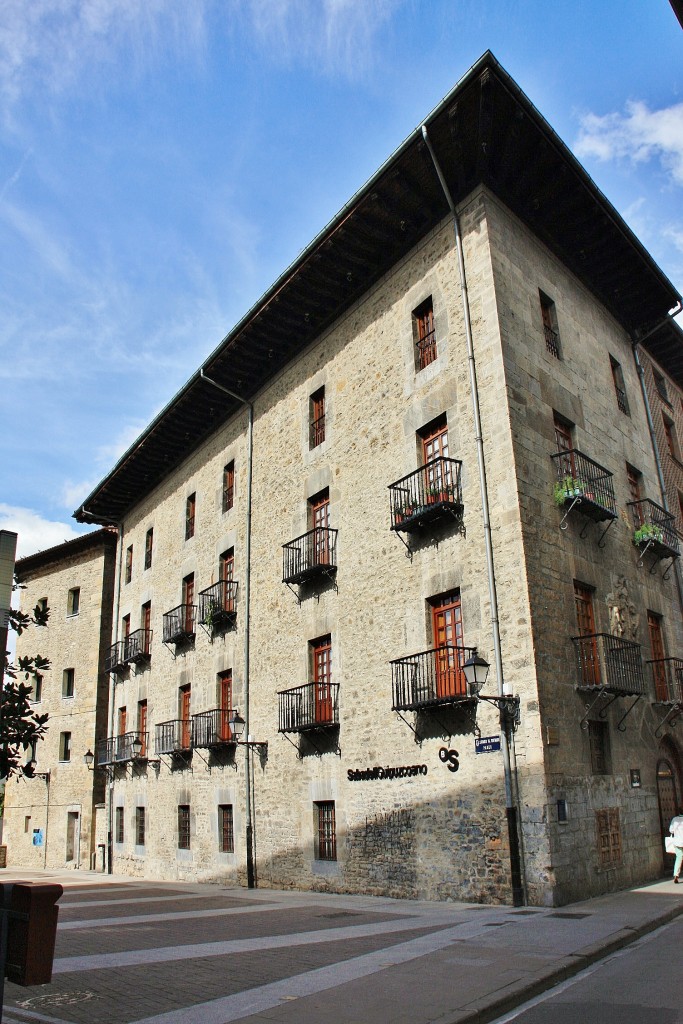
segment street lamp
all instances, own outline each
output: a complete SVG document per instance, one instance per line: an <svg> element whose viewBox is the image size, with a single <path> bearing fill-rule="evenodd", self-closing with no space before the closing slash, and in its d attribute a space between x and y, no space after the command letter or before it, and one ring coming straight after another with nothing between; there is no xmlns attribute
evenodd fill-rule
<svg viewBox="0 0 683 1024"><path fill-rule="evenodd" d="M515 731L520 722L520 698L511 694L491 695L482 694L481 691L486 682L490 666L488 662L479 656L476 652L462 665L470 696L478 701L484 701L494 705L498 708L500 715L500 724L506 735L511 731Z"/></svg>
<svg viewBox="0 0 683 1024"><path fill-rule="evenodd" d="M229 720L232 735L236 744L246 746L257 750L260 756L266 756L268 748L268 741L256 741L249 738L242 740L246 724L245 720L236 710L233 715Z"/></svg>

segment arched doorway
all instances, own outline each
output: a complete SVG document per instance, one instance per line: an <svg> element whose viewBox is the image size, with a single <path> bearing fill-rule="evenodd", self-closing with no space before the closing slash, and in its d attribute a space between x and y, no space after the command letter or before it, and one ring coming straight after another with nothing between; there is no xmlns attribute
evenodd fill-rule
<svg viewBox="0 0 683 1024"><path fill-rule="evenodd" d="M668 737L660 745L660 755L657 764L657 787L660 827L662 842L661 848L665 866L668 870L670 865L663 852L663 837L668 834L670 820L677 814L683 802L680 761L677 749Z"/></svg>

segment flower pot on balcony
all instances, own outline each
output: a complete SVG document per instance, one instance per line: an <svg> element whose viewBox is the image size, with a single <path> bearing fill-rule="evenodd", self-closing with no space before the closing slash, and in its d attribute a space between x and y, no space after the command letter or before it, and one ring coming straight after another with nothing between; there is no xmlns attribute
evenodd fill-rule
<svg viewBox="0 0 683 1024"><path fill-rule="evenodd" d="M655 542L659 543L663 543L664 538L662 528L655 524L644 523L634 531L633 541L636 546L644 545Z"/></svg>

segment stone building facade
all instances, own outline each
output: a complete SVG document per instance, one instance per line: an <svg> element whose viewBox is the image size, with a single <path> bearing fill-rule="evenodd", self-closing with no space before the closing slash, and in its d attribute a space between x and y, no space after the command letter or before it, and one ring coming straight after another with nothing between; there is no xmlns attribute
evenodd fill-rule
<svg viewBox="0 0 683 1024"><path fill-rule="evenodd" d="M239 323L75 513L80 521L115 524L120 530L114 625L108 657L113 693L107 734L96 750L99 772L108 779L115 871L139 875L429 898L557 904L657 877L663 867L661 817L681 793L681 751L672 724L680 710L683 645L676 522L662 505L656 431L651 435L633 349L666 374L675 415L681 412L680 333L666 320L679 295L503 69L487 54ZM466 684L463 666L477 654L491 666L480 700ZM648 345L653 327L671 334L668 345Z"/></svg>
<svg viewBox="0 0 683 1024"><path fill-rule="evenodd" d="M90 868L97 858L96 833L98 827L106 834L106 825L96 820L104 815L105 791L103 779L87 769L82 755L107 733L109 677L105 670L105 655L111 643L117 532L102 528L65 544L16 561L15 574L21 585L21 610L29 612L40 602L46 602L50 613L47 627L29 629L17 638L17 656L40 653L49 659L50 667L33 697L35 710L49 715L47 733L27 758L35 760L35 777L20 776L7 782L5 794L4 833L9 866ZM100 849L98 867L104 867L104 852Z"/></svg>

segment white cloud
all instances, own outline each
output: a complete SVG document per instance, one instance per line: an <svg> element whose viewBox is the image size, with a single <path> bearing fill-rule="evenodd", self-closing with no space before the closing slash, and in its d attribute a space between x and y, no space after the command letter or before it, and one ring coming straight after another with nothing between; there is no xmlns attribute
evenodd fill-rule
<svg viewBox="0 0 683 1024"><path fill-rule="evenodd" d="M47 520L33 510L0 503L0 528L18 533L17 557L23 557L52 547L76 537L80 534L68 523Z"/></svg>
<svg viewBox="0 0 683 1024"><path fill-rule="evenodd" d="M614 112L603 116L590 113L581 118L581 130L574 148L576 155L582 158L594 157L601 161L609 161L626 159L636 163L641 163L658 160L674 184L683 185L683 103L652 111L641 101L632 101L627 104L625 113Z"/></svg>
<svg viewBox="0 0 683 1024"><path fill-rule="evenodd" d="M237 51L242 52L243 39L267 52L270 61L304 63L323 71L354 75L371 59L374 36L405 0L233 0L192 0L191 4L168 0L4 0L0 6L0 97L4 102L6 119L10 122L12 109L26 94L52 98L77 85L87 75L89 89L96 88L96 70L136 77L146 74L159 60L202 59L208 33L241 34Z"/></svg>

